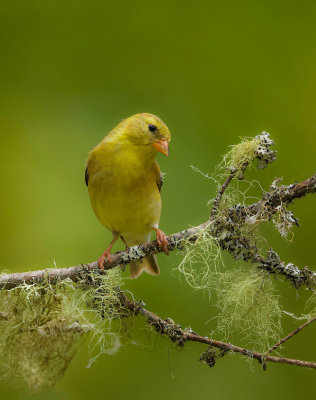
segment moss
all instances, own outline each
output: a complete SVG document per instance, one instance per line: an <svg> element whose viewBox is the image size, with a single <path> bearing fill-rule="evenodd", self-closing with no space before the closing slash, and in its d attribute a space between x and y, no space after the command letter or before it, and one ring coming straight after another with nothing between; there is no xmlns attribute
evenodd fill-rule
<svg viewBox="0 0 316 400"><path fill-rule="evenodd" d="M206 351L202 353L199 359L200 362L207 365L211 368L215 366L216 360L217 358L217 354L215 349L211 347L209 347Z"/></svg>
<svg viewBox="0 0 316 400"><path fill-rule="evenodd" d="M306 313L303 317L303 319L309 320L316 317L316 292L314 289L311 293L311 294L306 302L305 309Z"/></svg>
<svg viewBox="0 0 316 400"><path fill-rule="evenodd" d="M7 320L0 322L0 349L3 371L2 377L20 376L25 380L31 390L39 391L51 386L61 377L77 350L77 344L84 331L76 318L75 314L71 315L68 294L69 289L66 285L51 287L46 283L29 285L25 284L9 291L0 291L0 306L7 316ZM74 324L78 324L76 329L71 328Z"/></svg>
<svg viewBox="0 0 316 400"><path fill-rule="evenodd" d="M244 173L247 167L256 159L257 161L257 168L262 169L266 167L275 160L276 151L270 149L274 144L273 140L270 137L269 133L264 131L252 139L242 138L241 142L235 145L231 146L229 151L224 155L222 161L217 168L217 172L222 175L228 172L231 173L235 173L236 177L240 179L244 179Z"/></svg>
<svg viewBox="0 0 316 400"><path fill-rule="evenodd" d="M237 177L242 178L244 173L245 168L257 157L257 152L261 141L259 137L257 137L250 140L246 139L242 139L242 141L236 145L231 146L230 150L223 156L222 164L221 162L220 167L226 169L232 172L236 172Z"/></svg>
<svg viewBox="0 0 316 400"><path fill-rule="evenodd" d="M0 320L0 343L1 375L2 379L16 377L22 377L32 391L37 392L52 386L62 377L74 356L85 333L90 332L90 343L92 358L89 364L99 355L103 353L112 354L119 348L120 341L118 332L119 322L114 329L113 320L119 320L121 309L119 298L119 287L122 283L119 269L113 269L104 275L90 274L77 285L70 280L60 281L55 285L51 285L47 282L21 285L11 290L1 290L0 295L0 310L3 316Z"/></svg>
<svg viewBox="0 0 316 400"><path fill-rule="evenodd" d="M199 361L204 364L208 365L211 368L215 366L216 361L220 358L224 357L228 352L229 354L229 348L219 349L215 349L210 346L206 351L201 354Z"/></svg>
<svg viewBox="0 0 316 400"><path fill-rule="evenodd" d="M210 233L210 225L197 234L198 238L193 244L188 240L182 254L182 259L178 267L178 269L185 278L188 284L195 289L203 289L211 291L216 277L223 265L222 253L216 239Z"/></svg>
<svg viewBox="0 0 316 400"><path fill-rule="evenodd" d="M225 340L229 340L231 334L238 332L247 344L252 343L257 349L265 350L273 341L278 339L281 332L281 311L278 299L270 277L256 269L250 264L233 263L230 271L224 261L223 250L227 250L235 260L239 259L253 263L257 261L258 243L265 242L258 229L259 225L268 219L263 212L258 216L248 217L241 212L247 200L247 192L252 186L254 182L247 182L243 191L239 180L233 180L225 191L217 211L216 216L205 229L201 230L195 243L187 243L182 260L178 268L190 286L198 290L204 290L217 297L218 315L218 332L224 335ZM245 169L253 160L258 159L258 168L262 168L274 160L276 154L268 147L273 144L266 132L251 140L243 139L241 143L231 147L213 176L203 175L216 183L219 191L221 187L220 183L227 175L227 171L235 173L238 178L243 179Z"/></svg>
<svg viewBox="0 0 316 400"><path fill-rule="evenodd" d="M215 239L211 234L213 227L212 223L208 228L200 232L197 241L186 246L182 260L178 268L190 286L197 290L205 290L211 295L217 297L217 306L219 310L217 317L218 321L217 332L223 335L228 342L232 334L237 333L241 334L241 339L248 344L253 344L257 351L266 349L273 342L279 339L281 332L281 310L279 304L279 300L270 277L266 273L259 271L251 265L239 262L234 264L234 269L230 270L225 264L219 240ZM241 244L236 250L240 247L244 253L251 251ZM234 242L228 237L229 242ZM236 259L241 254L236 254Z"/></svg>
<svg viewBox="0 0 316 400"><path fill-rule="evenodd" d="M234 333L239 333L244 341L249 344L253 344L257 351L264 351L272 344L279 339L282 332L281 323L281 319L282 311L279 304L279 299L270 277L265 273L249 267L243 266L232 271L228 271L222 274L218 277L217 298L217 306L219 310L217 331L222 333L226 340Z"/></svg>
<svg viewBox="0 0 316 400"><path fill-rule="evenodd" d="M85 274L81 281L79 282L79 286L83 291L86 305L85 310L85 316L94 325L89 346L91 357L88 363L89 368L97 358L103 354L113 355L118 351L121 345L122 318L129 315L127 311L121 302L120 289L123 283L120 270L116 268L106 271L106 274Z"/></svg>
<svg viewBox="0 0 316 400"><path fill-rule="evenodd" d="M293 239L294 233L293 235L292 228L294 224L298 226L299 226L299 224L298 219L295 218L292 211L288 211L285 205L281 205L277 207L276 208L276 212L273 217L273 223L275 227L279 232L282 237L287 238L290 233L291 235L291 239Z"/></svg>

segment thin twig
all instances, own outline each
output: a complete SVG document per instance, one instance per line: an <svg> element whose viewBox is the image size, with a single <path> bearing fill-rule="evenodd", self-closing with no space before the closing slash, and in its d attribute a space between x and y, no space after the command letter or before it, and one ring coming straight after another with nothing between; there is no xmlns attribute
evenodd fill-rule
<svg viewBox="0 0 316 400"><path fill-rule="evenodd" d="M211 220L215 216L218 210L219 205L225 191L236 174L235 170L233 173L232 171L225 181L218 192L214 200L213 205L210 216Z"/></svg>
<svg viewBox="0 0 316 400"><path fill-rule="evenodd" d="M274 350L280 346L285 342L291 338L303 329L309 325L313 322L316 321L316 317L315 317L310 320L306 322L299 327L294 330L294 331L290 333L285 337L277 343L270 348L266 353L267 354L269 354Z"/></svg>

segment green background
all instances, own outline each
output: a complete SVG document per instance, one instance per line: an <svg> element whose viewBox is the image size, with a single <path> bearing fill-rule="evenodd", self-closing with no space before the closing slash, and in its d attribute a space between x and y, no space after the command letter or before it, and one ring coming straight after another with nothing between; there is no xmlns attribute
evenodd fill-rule
<svg viewBox="0 0 316 400"><path fill-rule="evenodd" d="M229 144L238 143L239 136L253 136L264 130L269 131L277 145L278 160L265 171L252 171L251 177L258 179L266 191L274 177L283 175L285 183L301 180L315 172L315 157L316 30L315 26L316 4L312 1L156 1L31 1L1 1L0 13L1 47L0 77L1 81L1 106L0 267L13 272L52 266L68 266L95 260L104 249L111 236L99 223L93 214L84 182L84 166L88 151L123 118L138 112L150 112L158 115L167 123L172 134L169 159L158 155L160 166L166 174L163 190L163 210L160 227L168 234L205 221L208 215L207 202L214 194L214 184L192 171L191 165L211 173ZM225 356L212 370L197 361L205 346L191 343L180 352L166 339L144 330L143 322L139 321L130 344L125 344L115 356L103 356L90 369L86 369L87 350L83 347L55 389L36 395L33 399L158 399L191 398L251 399L313 397L316 372L289 366L269 364L265 373L256 363L251 366L237 355ZM158 256L162 274L157 278L143 274L138 280L126 282L126 287L146 302L148 308L164 317L171 317L183 326L190 326L201 334L208 335L215 322L205 323L217 312L206 294L194 292L175 271L180 256ZM313 264L315 245L315 199L311 196L295 202L295 216L301 219L301 229L295 228L295 241L291 244L281 239L273 229L267 228L270 243L284 260L302 266ZM315 326L311 326L286 345L283 355L310 360L316 359ZM297 292L287 284L276 283L282 292L282 305L292 312L302 312L304 290ZM0 388L0 396L3 400L28 398L27 392L2 384ZM285 328L292 328L298 324L285 317Z"/></svg>

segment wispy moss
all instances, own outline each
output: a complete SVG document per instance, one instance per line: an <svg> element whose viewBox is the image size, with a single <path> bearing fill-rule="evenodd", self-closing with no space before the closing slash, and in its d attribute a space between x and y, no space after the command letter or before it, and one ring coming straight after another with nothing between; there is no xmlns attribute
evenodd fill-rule
<svg viewBox="0 0 316 400"><path fill-rule="evenodd" d="M243 138L239 144L231 146L229 151L223 156L222 162L218 165L218 170L225 170L229 172L234 172L239 179L243 179L245 170L252 162L253 160L257 159L257 166L260 170L264 168L275 160L276 151L270 149L274 144L273 140L270 137L269 133L264 131L252 139Z"/></svg>
<svg viewBox="0 0 316 400"><path fill-rule="evenodd" d="M253 344L256 350L264 350L280 337L281 331L281 309L279 305L279 300L270 277L265 273L258 270L250 264L235 263L230 269L225 265L223 255L217 240L212 237L209 228L201 231L197 241L193 244L189 244L184 251L184 255L179 266L179 270L191 287L198 290L205 290L210 294L212 299L217 298L218 314L217 332L223 335L228 342L232 334L239 333L244 343Z"/></svg>
<svg viewBox="0 0 316 400"><path fill-rule="evenodd" d="M105 275L97 274L91 274L85 275L79 283L79 287L83 290L85 301L85 316L93 325L93 329L89 347L91 356L88 367L100 356L103 354L113 355L118 351L121 345L120 335L122 326L122 317L127 316L127 311L121 303L121 287L123 283L120 270L116 268L107 271Z"/></svg>
<svg viewBox="0 0 316 400"><path fill-rule="evenodd" d="M290 233L292 239L294 235L292 231L292 228L294 224L298 226L299 226L299 224L298 219L295 218L292 211L288 211L286 207L283 204L277 207L276 208L276 212L273 217L273 223L276 228L279 232L282 237L287 238Z"/></svg>
<svg viewBox="0 0 316 400"><path fill-rule="evenodd" d="M311 293L311 294L306 303L305 309L306 313L303 317L305 318L303 319L309 320L316 317L316 292L314 289Z"/></svg>
<svg viewBox="0 0 316 400"><path fill-rule="evenodd" d="M249 165L257 156L257 152L260 144L260 140L259 136L249 140L248 139L244 139L239 143L230 147L230 149L223 157L223 159L219 167L224 168L232 172L236 172L237 177L242 177L244 172L245 167Z"/></svg>
<svg viewBox="0 0 316 400"><path fill-rule="evenodd" d="M234 180L225 191L216 212L216 216L205 229L198 233L198 239L193 243L189 243L184 251L184 255L178 269L185 277L189 285L196 289L203 289L216 296L218 309L218 326L217 331L223 334L226 340L230 340L230 335L236 332L240 333L243 340L248 343L252 342L257 349L265 350L271 342L278 339L281 331L281 311L276 293L270 278L255 268L252 263L256 261L256 257L259 251L257 245L263 239L257 228L264 221L268 219L264 216L241 217L241 211L246 202L249 190L252 186L253 182L248 182L243 191L238 180ZM269 149L273 142L265 131L251 140L243 139L239 144L232 146L212 176L202 174L206 177L212 179L220 190L224 179L232 172L238 179L243 179L245 170L256 158L258 162L258 168L263 168L275 159L275 152ZM234 259L248 260L249 264L231 263L231 270L224 264L223 250L227 250Z"/></svg>
<svg viewBox="0 0 316 400"><path fill-rule="evenodd" d="M36 392L52 386L62 377L78 349L81 339L86 332L91 332L91 343L92 359L103 353L111 354L117 350L120 344L117 328L113 329L113 320L119 320L121 309L119 298L119 287L122 283L119 270L114 269L103 275L91 274L77 285L70 280L65 280L51 286L48 282L21 285L11 290L1 290L0 295L0 310L2 314L0 321L0 342L1 378L22 377L30 389Z"/></svg>
<svg viewBox="0 0 316 400"><path fill-rule="evenodd" d="M216 239L211 235L209 226L197 233L198 239L193 243L188 242L185 247L182 254L182 259L178 267L178 269L184 276L188 284L195 289L205 289L211 292L216 276L223 265L222 253Z"/></svg>
<svg viewBox="0 0 316 400"><path fill-rule="evenodd" d="M217 299L217 305L219 310L218 319L217 331L222 333L227 341L234 333L240 334L243 340L248 343L253 344L257 351L263 351L269 348L269 346L279 339L282 331L281 324L282 311L279 304L279 299L270 277L265 273L258 271L252 267L244 266L234 270L223 273L218 276Z"/></svg>

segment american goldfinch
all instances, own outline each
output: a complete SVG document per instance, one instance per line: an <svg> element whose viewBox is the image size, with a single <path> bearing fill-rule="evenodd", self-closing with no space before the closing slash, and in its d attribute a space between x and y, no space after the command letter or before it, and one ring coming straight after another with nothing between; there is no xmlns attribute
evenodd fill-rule
<svg viewBox="0 0 316 400"><path fill-rule="evenodd" d="M86 166L85 179L89 194L92 207L98 219L113 235L113 239L98 261L99 267L103 270L105 258L111 263L111 249L116 241L121 238L127 247L148 243L151 237L151 231L155 231L158 245L167 253L168 252L166 235L158 229L161 211L161 199L160 192L162 184L162 177L158 163L155 159L158 152L168 156L170 137L169 129L161 119L154 115L146 113L141 113L132 116L122 121L95 147L89 153ZM144 271L157 276L160 272L155 256L151 255L130 264L130 278L136 278Z"/></svg>

